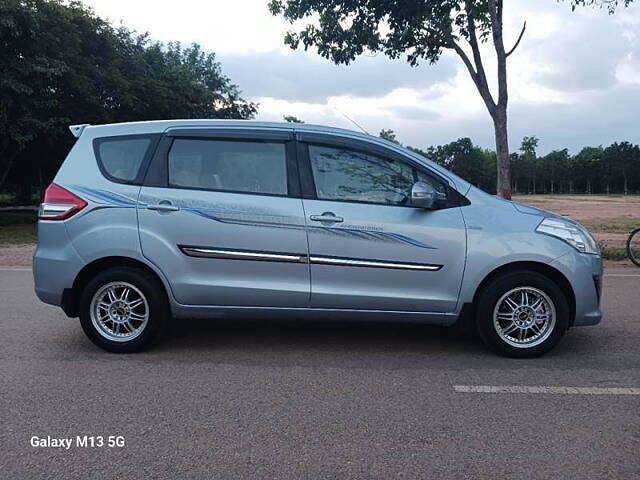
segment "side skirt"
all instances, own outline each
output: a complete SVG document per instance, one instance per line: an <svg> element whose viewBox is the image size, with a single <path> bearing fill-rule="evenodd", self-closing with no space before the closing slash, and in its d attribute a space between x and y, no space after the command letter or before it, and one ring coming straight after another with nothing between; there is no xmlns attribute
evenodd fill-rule
<svg viewBox="0 0 640 480"><path fill-rule="evenodd" d="M221 318L256 319L278 319L282 318L295 319L311 319L369 321L412 323L447 326L453 325L459 316L454 313L395 311L339 309L268 307L240 306L207 306L172 304L172 313L174 318L208 318L212 319Z"/></svg>

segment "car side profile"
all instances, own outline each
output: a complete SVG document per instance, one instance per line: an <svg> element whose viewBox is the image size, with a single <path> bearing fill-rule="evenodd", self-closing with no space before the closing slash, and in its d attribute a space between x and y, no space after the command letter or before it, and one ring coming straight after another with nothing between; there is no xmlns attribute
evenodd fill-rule
<svg viewBox="0 0 640 480"><path fill-rule="evenodd" d="M499 353L516 357L533 357L551 350L571 326L596 325L601 319L602 262L596 242L586 229L567 218L488 195L442 167L401 146L364 134L322 126L220 120L178 120L70 127L77 140L45 194L39 213L38 244L33 263L36 295L44 302L60 306L69 317L79 317L83 330L95 344L111 352L132 352L147 346L171 318L334 316L353 319L419 322L447 326L470 316L484 342Z"/></svg>

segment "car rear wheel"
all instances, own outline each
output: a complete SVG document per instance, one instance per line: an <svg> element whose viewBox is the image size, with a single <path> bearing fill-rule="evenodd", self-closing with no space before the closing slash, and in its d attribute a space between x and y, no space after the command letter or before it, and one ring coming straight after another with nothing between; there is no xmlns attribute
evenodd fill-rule
<svg viewBox="0 0 640 480"><path fill-rule="evenodd" d="M492 280L481 293L476 306L476 322L480 336L487 345L502 354L508 356L522 358L539 356L553 349L561 339L569 324L569 307L564 293L551 279L537 272L529 271L518 271L505 274Z"/></svg>
<svg viewBox="0 0 640 480"><path fill-rule="evenodd" d="M80 303L80 322L85 333L94 344L110 352L123 353L135 352L149 345L157 335L167 321L169 309L163 286L156 277L143 270L129 267L114 267L100 273L89 282L82 292Z"/></svg>

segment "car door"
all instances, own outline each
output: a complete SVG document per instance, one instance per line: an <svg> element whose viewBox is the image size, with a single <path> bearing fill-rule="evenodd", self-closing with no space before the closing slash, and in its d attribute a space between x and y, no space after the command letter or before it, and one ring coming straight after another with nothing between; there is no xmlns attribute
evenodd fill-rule
<svg viewBox="0 0 640 480"><path fill-rule="evenodd" d="M467 200L451 188L446 181L428 169L393 151L361 141L339 140L327 135L299 134L299 158L309 243L310 266L312 283L311 307L322 308L409 311L442 313L454 311L457 302L465 263L466 233L460 208ZM409 206L410 187L418 180L431 183L439 194L435 209L429 210Z"/></svg>
<svg viewBox="0 0 640 480"><path fill-rule="evenodd" d="M173 129L161 141L152 161L139 197L138 213L140 238L143 254L164 272L178 303L190 305L211 305L300 307L308 305L310 290L307 243L302 202L300 196L295 151L290 130L206 129Z"/></svg>

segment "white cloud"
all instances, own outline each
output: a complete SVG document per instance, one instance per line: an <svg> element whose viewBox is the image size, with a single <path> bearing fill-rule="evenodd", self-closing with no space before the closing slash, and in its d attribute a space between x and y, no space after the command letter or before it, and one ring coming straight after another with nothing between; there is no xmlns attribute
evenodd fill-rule
<svg viewBox="0 0 640 480"><path fill-rule="evenodd" d="M100 15L142 32L149 31L152 38L164 41L198 42L207 50L216 52L225 72L243 91L245 96L260 102L259 120L281 120L283 115L293 114L309 122L356 128L343 114L348 115L373 134L384 128L394 128L401 142L421 147L444 143L467 136L483 147L494 147L492 123L469 76L458 58L447 53L434 67L425 63L412 69L403 61L392 61L381 55L374 58L362 57L348 67L334 65L311 51L291 52L283 43L283 35L292 27L285 20L269 15L266 0L183 0L179 3L162 0L151 2L140 0L83 0ZM603 144L622 139L640 143L640 133L635 116L640 109L640 2L611 16L601 9L583 8L572 12L568 1L521 0L507 3L505 14L505 42L509 47L519 34L523 21L527 20L527 31L519 48L509 60L510 120L510 142L513 149L517 148L523 135L535 134L541 138L540 152L567 147L574 151L582 146ZM491 43L484 46L486 72L493 78L496 67Z"/></svg>

